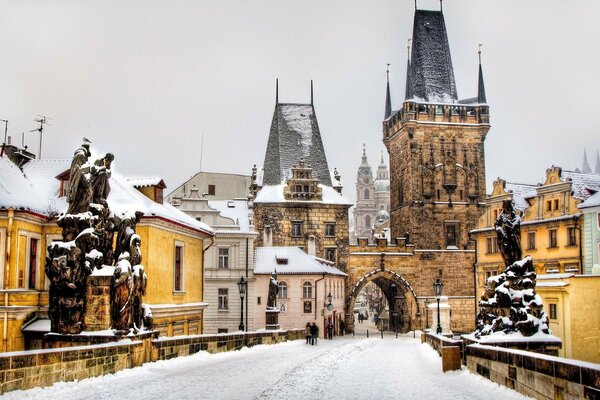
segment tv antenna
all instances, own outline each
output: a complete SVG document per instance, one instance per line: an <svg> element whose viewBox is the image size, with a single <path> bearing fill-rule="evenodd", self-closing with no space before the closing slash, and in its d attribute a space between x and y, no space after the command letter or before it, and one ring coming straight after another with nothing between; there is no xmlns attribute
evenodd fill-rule
<svg viewBox="0 0 600 400"><path fill-rule="evenodd" d="M39 144L39 151L38 158L41 159L42 151L42 139L44 127L44 125L48 125L50 126L52 125L48 123L48 120L53 120L50 118L45 116L39 115L33 120L36 122L40 124L39 128L29 131L32 132L36 132L36 131L40 133Z"/></svg>

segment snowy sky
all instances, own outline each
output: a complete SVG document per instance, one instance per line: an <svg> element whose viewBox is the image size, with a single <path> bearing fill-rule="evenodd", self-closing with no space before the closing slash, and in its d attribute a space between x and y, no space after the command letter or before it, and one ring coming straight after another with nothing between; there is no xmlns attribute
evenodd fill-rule
<svg viewBox="0 0 600 400"><path fill-rule="evenodd" d="M161 175L171 191L199 169L201 136L205 132L202 170L250 174L252 163L262 165L275 99L275 77L280 79L280 102L310 102L309 80L315 80L315 106L330 167L340 170L347 197L354 199L354 182L364 142L374 170L383 149L381 123L384 111L385 65L390 62L393 109L399 108L404 92L407 39L412 35L413 0L330 1L143 1L63 1L53 2L31 1L3 2L0 20L2 51L0 58L0 118L9 120L9 135L20 144L22 131L31 151L38 152L35 116L39 113L53 118L44 135L42 158L70 158L83 136L93 140L95 148L116 153L115 168L125 175ZM584 146L594 168L600 123L597 117L600 62L597 40L600 36L600 2L580 0L573 4L557 0L503 1L457 0L443 2L459 95L461 99L476 95L477 71L477 43L483 43L484 74L492 124L486 143L488 193L493 179L499 175L512 181L534 183L542 181L546 168L555 163L569 170L581 166ZM419 0L419 8L438 9L438 0Z"/></svg>

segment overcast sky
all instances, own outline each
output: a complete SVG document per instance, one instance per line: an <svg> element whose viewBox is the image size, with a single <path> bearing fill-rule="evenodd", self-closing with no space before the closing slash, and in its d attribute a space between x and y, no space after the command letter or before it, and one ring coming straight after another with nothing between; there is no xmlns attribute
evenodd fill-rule
<svg viewBox="0 0 600 400"><path fill-rule="evenodd" d="M275 78L280 78L280 102L310 102L310 79L314 79L315 107L330 168L340 170L347 197L354 199L356 174L365 142L370 163L375 170L383 147L381 125L384 111L386 63L391 63L392 104L398 110L403 99L406 68L406 41L412 34L414 0L324 1L141 1L21 1L3 2L0 17L0 118L9 120L9 135L18 143L24 130L26 143L37 155L39 134L27 132L37 127L33 120L39 113L53 118L44 133L42 158L70 158L84 136L92 140L96 149L116 154L114 168L126 176L163 176L169 192L199 170L201 137L205 131L202 171L250 174L252 164L262 165L275 101ZM477 72L477 43L483 43L483 66L492 127L485 143L488 190L498 175L512 182L536 183L543 180L546 168L553 164L569 169L580 168L585 147L593 169L600 144L600 46L600 1L518 0L449 0L443 3L459 98L476 96ZM419 0L419 8L439 10L439 0Z"/></svg>

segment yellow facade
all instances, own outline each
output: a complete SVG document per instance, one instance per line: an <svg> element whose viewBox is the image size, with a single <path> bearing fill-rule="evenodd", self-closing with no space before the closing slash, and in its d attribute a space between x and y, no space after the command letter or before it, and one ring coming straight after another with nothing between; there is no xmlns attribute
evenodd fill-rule
<svg viewBox="0 0 600 400"><path fill-rule="evenodd" d="M562 340L563 346L559 353L560 356L596 363L600 363L600 312L598 312L600 305L597 294L600 286L600 275L579 275L564 277L553 277L548 275L544 276L551 279L538 279L537 292L543 299L544 308L549 318L550 328L553 334Z"/></svg>
<svg viewBox="0 0 600 400"><path fill-rule="evenodd" d="M151 305L156 329L163 335L195 334L202 332L202 316L204 307L203 266L203 245L207 234L159 217L143 217L138 225L137 232L141 236L143 263L148 279L147 293L143 301ZM0 277L2 284L0 292L0 335L2 339L1 351L14 351L26 349L27 345L22 329L23 325L35 317L47 319L48 285L44 270L47 245L53 240L61 240L61 230L53 219L35 213L10 209L0 211L0 266L2 273ZM177 291L174 286L175 246L180 246L183 250L181 259L182 271L179 277L184 285Z"/></svg>

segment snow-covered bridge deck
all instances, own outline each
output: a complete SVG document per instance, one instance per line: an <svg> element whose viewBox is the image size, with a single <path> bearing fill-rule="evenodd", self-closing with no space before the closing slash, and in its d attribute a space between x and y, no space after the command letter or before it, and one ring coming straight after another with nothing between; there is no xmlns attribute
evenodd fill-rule
<svg viewBox="0 0 600 400"><path fill-rule="evenodd" d="M51 387L6 393L5 398L58 399L229 399L480 399L526 399L522 395L464 370L445 374L441 372L441 362L436 352L419 340L404 336L397 338L386 335L384 340L379 336L369 338L348 336L330 341L320 339L317 346L306 345L303 341L288 342L276 345L245 348L239 351L211 355L203 352L187 357L147 364L141 367L102 377L86 379L79 382L59 383Z"/></svg>

